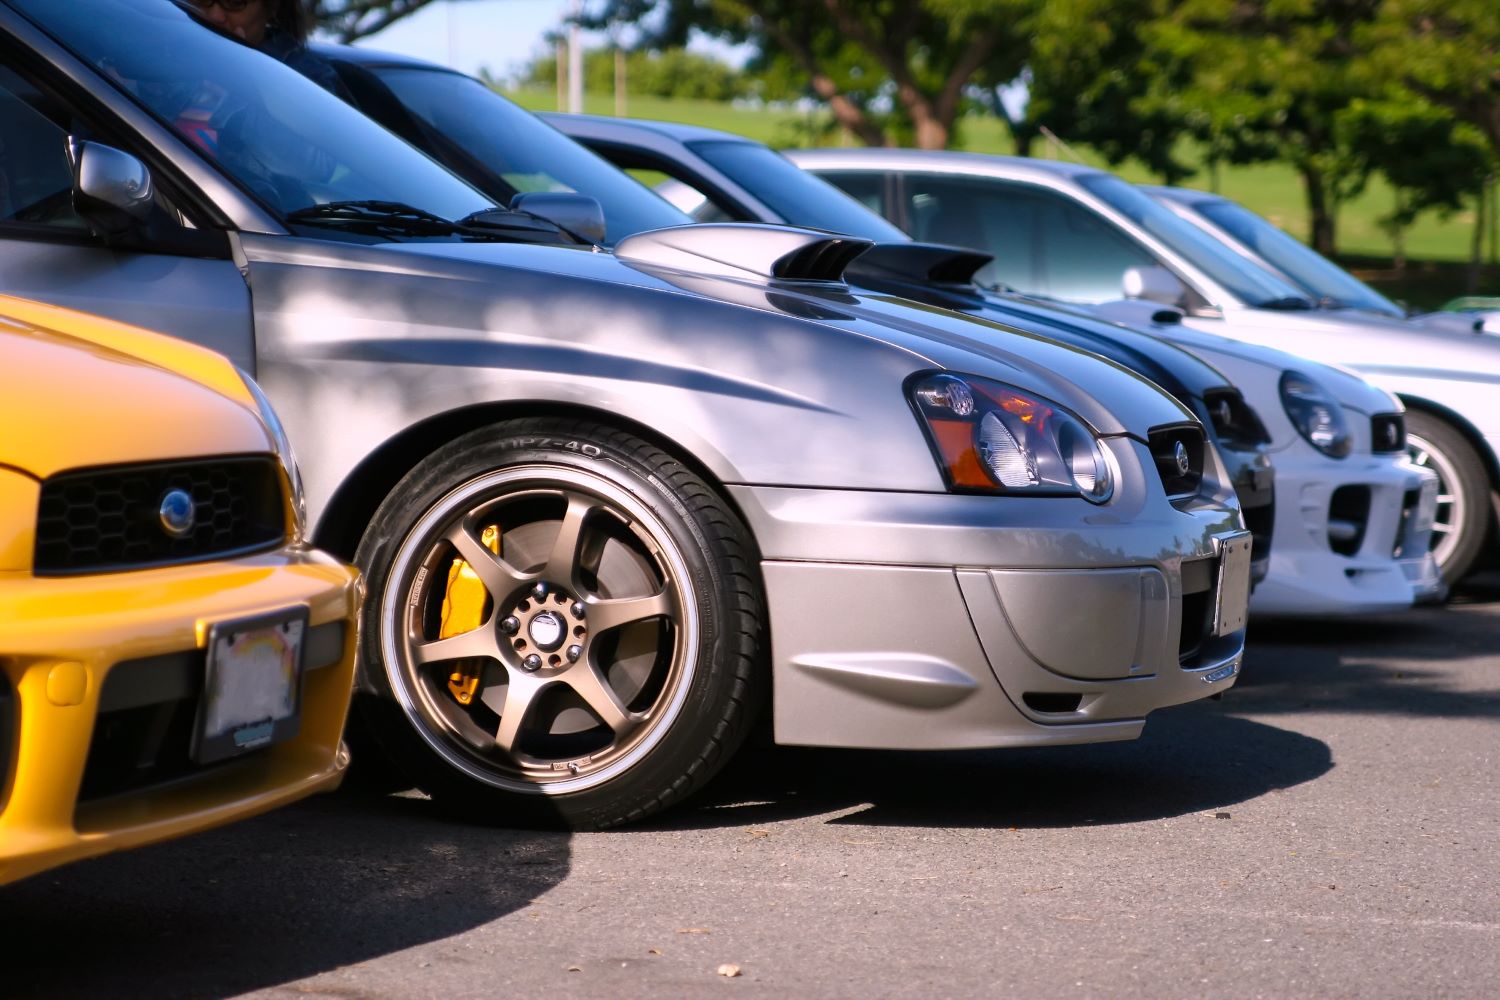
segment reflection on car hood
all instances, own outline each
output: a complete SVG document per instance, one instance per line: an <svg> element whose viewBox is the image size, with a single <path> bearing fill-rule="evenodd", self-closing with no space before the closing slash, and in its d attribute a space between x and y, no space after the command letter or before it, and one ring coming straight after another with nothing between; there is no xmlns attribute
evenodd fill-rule
<svg viewBox="0 0 1500 1000"><path fill-rule="evenodd" d="M1078 413L1102 434L1145 434L1151 427L1191 419L1189 412L1155 385L1120 366L1084 351L1011 327L892 297L861 292L839 283L752 281L710 276L643 264L627 264L608 254L502 244L416 243L386 246L394 253L568 274L572 278L690 294L726 305L820 324L849 336L881 342L913 356L913 370L931 366L996 379L1045 396ZM725 324L747 324L751 318L726 315ZM746 326L746 336L754 336L754 324Z"/></svg>

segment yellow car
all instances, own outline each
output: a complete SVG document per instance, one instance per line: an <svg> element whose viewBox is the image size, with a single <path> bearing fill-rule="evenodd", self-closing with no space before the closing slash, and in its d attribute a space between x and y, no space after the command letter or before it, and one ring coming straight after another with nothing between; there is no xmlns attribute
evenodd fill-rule
<svg viewBox="0 0 1500 1000"><path fill-rule="evenodd" d="M360 586L354 570L304 545L296 467L277 418L257 386L219 355L142 330L0 295L0 885L73 860L178 836L258 813L339 783L347 758L339 740L350 695Z"/></svg>

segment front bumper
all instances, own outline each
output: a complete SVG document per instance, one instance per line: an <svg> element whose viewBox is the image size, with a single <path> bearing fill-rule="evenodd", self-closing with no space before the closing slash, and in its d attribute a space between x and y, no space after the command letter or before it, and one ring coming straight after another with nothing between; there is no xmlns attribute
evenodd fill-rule
<svg viewBox="0 0 1500 1000"><path fill-rule="evenodd" d="M938 749L1082 743L1136 738L1149 711L1219 693L1233 685L1241 662L1244 629L1215 637L1209 625L1218 601L1219 539L1244 536L1233 504L1205 503L1180 511L1161 497L1110 510L1079 501L738 487L732 490L762 549L772 635L775 732L780 743L867 748ZM1233 615L1235 599L1229 586L1225 613ZM1248 589L1248 561L1239 590Z"/></svg>
<svg viewBox="0 0 1500 1000"><path fill-rule="evenodd" d="M0 746L0 885L79 859L176 837L256 814L338 784L347 761L340 742L352 681L360 585L353 570L321 554L287 550L226 562L68 578L0 577L0 686L9 696L0 698ZM298 735L227 762L194 766L186 748L203 680L205 645L210 625L298 607L309 610Z"/></svg>
<svg viewBox="0 0 1500 1000"><path fill-rule="evenodd" d="M1276 471L1267 455L1261 450L1243 451L1220 445L1219 452L1239 502L1246 527L1253 537L1252 584L1257 586L1269 575L1275 524L1275 493Z"/></svg>
<svg viewBox="0 0 1500 1000"><path fill-rule="evenodd" d="M1435 498L1436 478L1399 454L1352 456L1341 461L1328 460L1300 442L1274 455L1278 495L1270 573L1251 598L1252 613L1306 616L1377 613L1410 607L1413 603L1441 599L1445 590L1429 548L1431 498Z"/></svg>

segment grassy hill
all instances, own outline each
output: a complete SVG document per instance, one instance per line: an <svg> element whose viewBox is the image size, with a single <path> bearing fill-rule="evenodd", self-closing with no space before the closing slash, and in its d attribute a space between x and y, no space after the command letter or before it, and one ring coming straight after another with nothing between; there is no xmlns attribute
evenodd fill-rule
<svg viewBox="0 0 1500 1000"><path fill-rule="evenodd" d="M1471 209L1444 217L1429 212L1406 233L1406 255L1416 263L1403 281L1383 273L1392 253L1392 242L1376 221L1393 205L1389 188L1378 178L1357 198L1343 206L1338 217L1339 252L1366 277L1388 293L1428 307L1464 291L1464 269L1459 265L1469 257L1475 214ZM682 122L734 132L780 148L822 144L816 137L825 118L787 109L752 109L716 102L630 96L626 109L628 116ZM1224 167L1219 174L1219 191L1302 238L1306 239L1307 219L1300 182L1290 167L1282 164ZM991 118L970 118L961 123L957 147L976 152L1009 153L1014 151L1001 123ZM1077 159L1108 169L1108 163L1088 149L1039 142L1032 153L1053 158ZM552 90L508 92L508 96L530 110L556 110L556 99ZM586 96L586 111L598 114L615 113L611 95ZM1139 166L1128 165L1116 171L1132 182L1156 180ZM1500 293L1500 269L1491 267L1484 282L1491 294ZM1208 189L1211 180L1205 171L1188 182L1189 186Z"/></svg>

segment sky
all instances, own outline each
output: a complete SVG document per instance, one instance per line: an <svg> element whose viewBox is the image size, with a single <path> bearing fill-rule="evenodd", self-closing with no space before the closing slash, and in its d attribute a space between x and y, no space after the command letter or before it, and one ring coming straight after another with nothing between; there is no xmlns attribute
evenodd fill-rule
<svg viewBox="0 0 1500 1000"><path fill-rule="evenodd" d="M483 67L497 76L509 76L532 57L547 49L542 36L561 25L573 5L570 0L452 0L433 4L359 43L364 46L429 59L475 75Z"/></svg>

